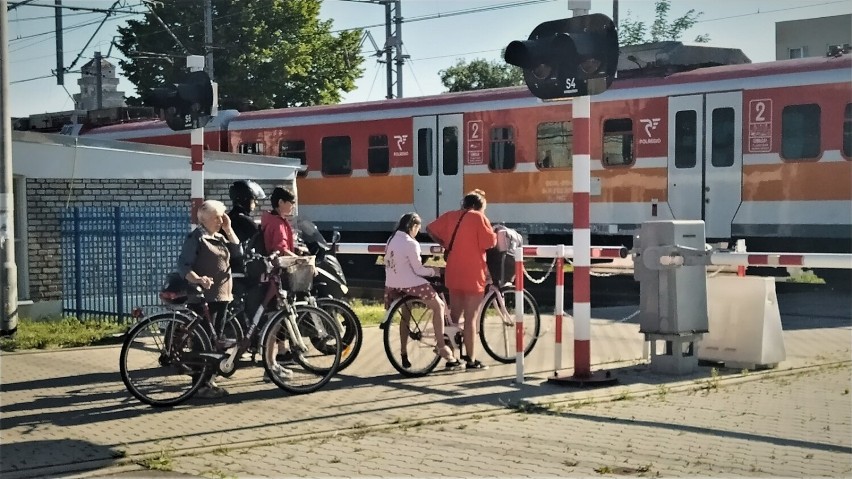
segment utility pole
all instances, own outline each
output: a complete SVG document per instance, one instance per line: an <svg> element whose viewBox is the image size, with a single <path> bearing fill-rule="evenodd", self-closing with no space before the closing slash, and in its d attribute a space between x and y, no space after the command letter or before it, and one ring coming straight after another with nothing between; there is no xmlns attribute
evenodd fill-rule
<svg viewBox="0 0 852 479"><path fill-rule="evenodd" d="M0 272L0 283L2 307L0 311L0 334L12 334L17 330L18 314L17 268L15 262L15 243L12 160L11 116L9 111L8 44L8 27L7 0L0 0L0 250L2 250L2 272Z"/></svg>
<svg viewBox="0 0 852 479"><path fill-rule="evenodd" d="M55 21L56 43L56 69L57 85L64 85L64 68L63 41L62 4L62 0L55 0L55 4L58 8L55 8ZM6 28L5 22L2 26Z"/></svg>
<svg viewBox="0 0 852 479"><path fill-rule="evenodd" d="M204 15L205 29L204 40L205 66L205 70L210 77L211 81L215 81L214 72L212 47L213 45L213 39L212 18L213 14L212 9L212 0L204 0Z"/></svg>
<svg viewBox="0 0 852 479"><path fill-rule="evenodd" d="M96 106L98 110L103 109L103 82L102 63L102 59L100 51L96 51L94 57L96 64L96 93L97 91L96 100L97 98Z"/></svg>

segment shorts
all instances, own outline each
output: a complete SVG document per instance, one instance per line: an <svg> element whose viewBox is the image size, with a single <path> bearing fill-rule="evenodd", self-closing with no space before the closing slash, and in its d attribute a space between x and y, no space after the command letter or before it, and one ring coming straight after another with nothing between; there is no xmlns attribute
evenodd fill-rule
<svg viewBox="0 0 852 479"><path fill-rule="evenodd" d="M430 283L424 283L424 284L412 287L402 288L385 287L384 300L385 309L389 308L392 303L397 299L406 296L412 296L426 300L436 299L437 293Z"/></svg>

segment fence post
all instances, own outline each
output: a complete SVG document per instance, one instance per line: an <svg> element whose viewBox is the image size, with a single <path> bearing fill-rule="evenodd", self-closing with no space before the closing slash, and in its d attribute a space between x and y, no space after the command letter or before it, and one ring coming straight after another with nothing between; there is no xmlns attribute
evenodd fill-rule
<svg viewBox="0 0 852 479"><path fill-rule="evenodd" d="M114 213L115 248L116 263L115 276L116 286L117 302L118 322L123 321L124 311L123 272L122 251L121 212L121 206L114 206Z"/></svg>
<svg viewBox="0 0 852 479"><path fill-rule="evenodd" d="M523 247L519 247L514 250L515 262L515 314L516 318L515 322L516 330L516 383L520 385L524 383L524 353L525 349L524 338L524 297L523 293L524 283L524 266Z"/></svg>
<svg viewBox="0 0 852 479"><path fill-rule="evenodd" d="M74 243L75 247L74 260L75 301L75 311L78 320L82 318L82 268L82 244L80 219L80 211L79 207L74 207L73 211L74 231Z"/></svg>
<svg viewBox="0 0 852 479"><path fill-rule="evenodd" d="M557 255L555 265L556 280L555 293L555 337L554 360L554 367L555 374L562 369L562 340L564 305L564 268L565 246L560 243L557 247Z"/></svg>

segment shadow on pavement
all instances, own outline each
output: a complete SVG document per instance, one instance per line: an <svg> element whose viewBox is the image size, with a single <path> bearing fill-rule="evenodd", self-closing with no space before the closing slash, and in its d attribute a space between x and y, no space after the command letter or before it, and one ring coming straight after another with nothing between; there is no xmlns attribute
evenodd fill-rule
<svg viewBox="0 0 852 479"><path fill-rule="evenodd" d="M18 477L46 477L55 476L64 471L52 471L45 469L55 466L57 457L74 458L73 463L82 467L78 469L106 467L115 463L116 459L124 456L123 451L81 440L71 439L57 439L55 440L43 440L6 443L0 449L0 474L6 479Z"/></svg>

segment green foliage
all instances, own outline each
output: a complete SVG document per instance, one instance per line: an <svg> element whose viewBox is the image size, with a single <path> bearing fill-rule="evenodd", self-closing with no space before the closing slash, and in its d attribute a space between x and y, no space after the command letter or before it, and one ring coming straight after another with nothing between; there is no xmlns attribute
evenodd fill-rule
<svg viewBox="0 0 852 479"><path fill-rule="evenodd" d="M692 8L682 16L668 22L669 13L671 8L672 0L655 0L655 18L649 29L645 22L634 20L629 18L632 12L628 10L627 18L619 21L619 44L623 46L662 41L678 41L684 33L695 25L703 12L697 12ZM709 43L710 37L706 34L695 36L694 43Z"/></svg>
<svg viewBox="0 0 852 479"><path fill-rule="evenodd" d="M219 85L220 108L262 109L339 103L343 92L353 91L356 81L361 75L363 58L359 51L360 29L331 34L332 21L319 21L321 0L213 0L213 53L214 79ZM119 62L127 78L142 92L165 83L176 83L186 74L185 59L187 54L204 55L204 40L203 2L160 2L152 3L157 14L189 51L185 53L151 13L141 20L130 20L120 28L116 46L129 60Z"/></svg>
<svg viewBox="0 0 852 479"><path fill-rule="evenodd" d="M372 325L379 325L383 319L386 312L383 304L379 302L366 301L359 299L354 299L350 304L361 322L363 326Z"/></svg>
<svg viewBox="0 0 852 479"><path fill-rule="evenodd" d="M58 318L40 320L20 319L17 331L13 336L0 338L0 350L11 351L27 349L41 349L88 346L102 341L126 330L126 326L121 325L114 321L102 320L93 320L81 321L76 318Z"/></svg>
<svg viewBox="0 0 852 479"><path fill-rule="evenodd" d="M439 72L442 84L451 92L455 92L524 85L523 72L520 68L500 62L481 59L475 59L468 63L463 60L458 60L455 65Z"/></svg>

